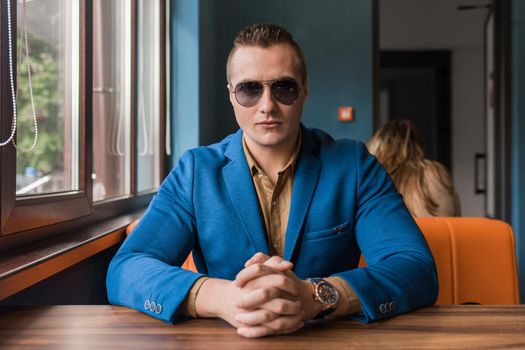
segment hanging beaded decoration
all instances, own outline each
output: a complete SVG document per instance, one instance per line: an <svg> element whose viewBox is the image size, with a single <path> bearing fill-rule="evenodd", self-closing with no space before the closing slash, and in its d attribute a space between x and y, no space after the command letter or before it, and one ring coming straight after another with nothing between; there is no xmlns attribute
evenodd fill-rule
<svg viewBox="0 0 525 350"><path fill-rule="evenodd" d="M27 71L29 92L32 111L32 116L34 128L34 136L32 145L28 148L22 148L17 146L14 136L16 132L17 124L17 109L18 87L17 83L17 91L15 92L14 84L13 63L12 56L13 58L13 49L11 27L11 9L10 0L7 0L8 37L9 57L9 64L10 80L13 109L13 119L11 135L6 141L0 143L1 147L11 141L17 150L25 153L34 149L38 140L38 125L36 115L36 109L33 94L31 69L30 62L30 54L27 33L27 11L26 0L22 0L23 10L22 22L25 57L25 62Z"/></svg>

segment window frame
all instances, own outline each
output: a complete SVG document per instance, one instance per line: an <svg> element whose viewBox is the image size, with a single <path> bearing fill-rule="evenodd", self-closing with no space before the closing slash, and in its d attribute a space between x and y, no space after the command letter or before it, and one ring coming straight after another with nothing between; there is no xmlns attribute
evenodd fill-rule
<svg viewBox="0 0 525 350"><path fill-rule="evenodd" d="M93 182L91 177L93 165L92 145L93 141L92 127L93 123L92 95L93 81L93 0L80 0L80 38L79 143L79 190L45 195L16 197L16 149L10 145L0 148L0 252L47 237L77 229L84 226L94 224L121 215L144 209L158 189L137 193L136 175L137 157L137 50L138 0L132 0L132 54L131 61L132 67L130 113L131 123L130 194L120 197L110 198L94 203L92 197ZM160 119L158 144L155 146L160 153L160 183L166 174L167 155L166 148L166 75L166 35L169 30L165 15L167 7L166 0L159 0L161 19L159 24L161 36L159 40L161 77L160 82ZM9 79L0 79L0 114L5 117L0 118L1 135L2 139L9 135L13 109L9 101ZM0 76L5 77L8 72L8 64L7 35L7 23L0 20L0 29L2 50L0 56ZM16 0L11 1L12 26L16 29ZM6 2L1 1L2 17L6 9ZM12 31L13 42L16 42L16 31Z"/></svg>
<svg viewBox="0 0 525 350"><path fill-rule="evenodd" d="M0 213L1 219L0 236L8 235L45 226L91 214L93 211L91 199L91 181L90 177L91 167L90 161L91 155L87 141L91 135L91 117L90 108L91 95L86 92L91 90L91 72L87 71L91 68L89 53L91 52L89 47L91 38L89 29L88 10L88 2L80 0L80 18L79 25L80 41L79 112L79 191L23 197L16 198L16 165L16 149L8 145L2 148L0 156L0 165L2 170L1 187L2 191L1 202L2 209ZM6 90L2 90L2 101L9 106L7 117L2 120L2 127L5 137L5 131L10 132L10 127L5 128L5 124L10 124L13 113L12 106L7 101L9 97ZM11 1L12 27L16 28L17 20L16 1ZM16 31L12 30L12 41L16 44ZM16 53L14 52L13 62L16 62ZM12 73L16 75L17 66Z"/></svg>

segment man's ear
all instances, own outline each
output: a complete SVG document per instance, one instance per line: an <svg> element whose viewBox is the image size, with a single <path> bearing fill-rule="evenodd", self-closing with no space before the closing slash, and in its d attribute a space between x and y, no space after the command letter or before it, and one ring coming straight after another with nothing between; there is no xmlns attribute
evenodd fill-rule
<svg viewBox="0 0 525 350"><path fill-rule="evenodd" d="M303 84L303 88L305 96L305 102L308 98L309 92L309 88L308 79L306 79Z"/></svg>
<svg viewBox="0 0 525 350"><path fill-rule="evenodd" d="M230 103L231 103L233 107L234 105L234 98L233 94L234 95L230 89L230 84L229 82L226 86L228 92Z"/></svg>

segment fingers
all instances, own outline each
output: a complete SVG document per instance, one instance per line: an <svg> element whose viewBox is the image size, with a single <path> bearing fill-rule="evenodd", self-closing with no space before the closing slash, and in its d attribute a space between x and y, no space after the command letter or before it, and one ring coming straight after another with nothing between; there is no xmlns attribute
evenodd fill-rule
<svg viewBox="0 0 525 350"><path fill-rule="evenodd" d="M293 268L293 263L289 261L285 260L279 256L272 256L272 257L264 261L264 265L271 267L277 270L282 272L290 270Z"/></svg>
<svg viewBox="0 0 525 350"><path fill-rule="evenodd" d="M274 299L260 306L262 309L266 309L275 314L282 315L296 315L302 312L302 306L300 301L283 299Z"/></svg>
<svg viewBox="0 0 525 350"><path fill-rule="evenodd" d="M271 257L261 252L258 252L252 256L249 260L247 260L244 266L247 267L254 264L263 264L271 267L276 269L280 271L285 271L293 268L293 263L290 262L278 256L273 256Z"/></svg>
<svg viewBox="0 0 525 350"><path fill-rule="evenodd" d="M274 274L262 274L255 278L250 278L244 285L240 286L243 290L248 291L259 289L274 288L278 289L291 295L291 298L298 297L300 292L299 287L294 280L287 276L286 275L273 273ZM260 265L264 270L264 266ZM255 268L258 265L254 265ZM258 274L255 271L254 274Z"/></svg>
<svg viewBox="0 0 525 350"><path fill-rule="evenodd" d="M303 327L304 325L302 318L302 314L301 313L289 316L282 316L264 324L264 326L271 329L276 333L272 334L280 334L289 333Z"/></svg>
<svg viewBox="0 0 525 350"><path fill-rule="evenodd" d="M293 301L285 299L274 299L261 305L260 308L245 312L238 313L235 317L236 321L246 325L253 326L268 322L278 317L287 315L290 316L296 315L302 313L301 303L298 301Z"/></svg>
<svg viewBox="0 0 525 350"><path fill-rule="evenodd" d="M248 310L260 307L263 304L274 299L279 298L287 299L291 300L294 298L287 293L277 288L270 288L266 287L248 291L243 294L236 303L236 307L243 309Z"/></svg>
<svg viewBox="0 0 525 350"><path fill-rule="evenodd" d="M252 311L248 312L238 313L235 317L235 321L244 326L256 326L264 324L264 323L272 321L278 317L279 315L268 310L264 309L259 309Z"/></svg>
<svg viewBox="0 0 525 350"><path fill-rule="evenodd" d="M248 282L263 276L267 275L278 274L282 274L282 271L264 264L254 264L245 268L238 273L235 279L236 286L241 288ZM271 262L276 266L280 266L285 270L293 266L290 262L281 259L281 261L277 262ZM273 260L278 260L277 258Z"/></svg>
<svg viewBox="0 0 525 350"><path fill-rule="evenodd" d="M253 264L259 263L260 264L264 263L264 262L270 258L269 256L261 252L257 252L248 260L246 261L244 266L247 267Z"/></svg>
<svg viewBox="0 0 525 350"><path fill-rule="evenodd" d="M236 305L237 308L247 310L251 310L257 308L269 308L264 305L269 305L273 306L275 304L267 304L273 301L279 300L283 300L287 302L299 303L295 297L277 288L259 288L251 291L241 296ZM292 314L300 311L295 308L291 309L281 310L280 308L276 307L269 310L279 313L283 313ZM285 306L282 308L286 308L289 306Z"/></svg>
<svg viewBox="0 0 525 350"><path fill-rule="evenodd" d="M300 314L292 316L281 316L263 324L251 327L246 327L242 326L237 329L238 334L244 337L253 338L276 334L285 334L294 332L301 329L304 325Z"/></svg>
<svg viewBox="0 0 525 350"><path fill-rule="evenodd" d="M234 282L237 287L241 288L247 283L252 280L265 275L277 273L276 270L265 265L259 264L253 264L241 270L236 276Z"/></svg>
<svg viewBox="0 0 525 350"><path fill-rule="evenodd" d="M266 335L291 333L303 327L304 313L300 299L300 290L299 279L290 271L293 267L292 263L278 256L270 257L263 253L259 252L246 261L244 269L237 274L234 282L235 286L243 291L240 296L235 306L239 310L235 315L235 323L239 326L237 331L239 335L246 337L261 337Z"/></svg>
<svg viewBox="0 0 525 350"><path fill-rule="evenodd" d="M257 326L253 327L241 327L237 328L237 334L244 337L249 338L254 338L263 337L272 334L272 329L269 328L264 326Z"/></svg>

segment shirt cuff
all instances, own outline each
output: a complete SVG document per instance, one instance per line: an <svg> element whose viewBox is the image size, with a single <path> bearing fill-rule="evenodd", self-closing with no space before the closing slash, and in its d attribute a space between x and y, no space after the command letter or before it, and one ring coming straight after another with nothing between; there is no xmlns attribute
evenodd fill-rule
<svg viewBox="0 0 525 350"><path fill-rule="evenodd" d="M346 309L341 314L341 316L346 316L358 313L362 311L360 302L357 295L351 286L342 278L338 276L333 276L328 279L336 283L339 288L338 289L343 291L344 294L343 301L347 303Z"/></svg>
<svg viewBox="0 0 525 350"><path fill-rule="evenodd" d="M195 304L197 295L202 285L209 277L200 277L195 283L191 289L189 294L188 295L187 303L185 303L187 309L181 311L183 312L191 317L196 318L198 317L196 310L196 306Z"/></svg>

